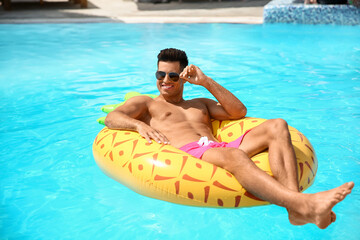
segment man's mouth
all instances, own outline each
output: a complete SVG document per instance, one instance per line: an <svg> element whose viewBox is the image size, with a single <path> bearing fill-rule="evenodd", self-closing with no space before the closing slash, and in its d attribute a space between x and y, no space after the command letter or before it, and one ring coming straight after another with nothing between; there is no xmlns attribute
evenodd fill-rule
<svg viewBox="0 0 360 240"><path fill-rule="evenodd" d="M173 85L161 85L162 88L167 90L173 88Z"/></svg>

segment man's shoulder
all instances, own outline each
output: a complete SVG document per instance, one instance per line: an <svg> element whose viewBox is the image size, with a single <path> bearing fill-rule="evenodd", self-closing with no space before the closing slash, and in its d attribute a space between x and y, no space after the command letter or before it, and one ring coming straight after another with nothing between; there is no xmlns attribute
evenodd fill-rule
<svg viewBox="0 0 360 240"><path fill-rule="evenodd" d="M150 97L145 95L138 95L140 96L135 96L127 100L128 103L132 103L136 104L147 103L153 101L153 98Z"/></svg>
<svg viewBox="0 0 360 240"><path fill-rule="evenodd" d="M150 103L154 100L151 97L143 95L138 95L140 96L135 96L128 99L124 104L125 105L120 106L119 109L132 107L139 108L148 108Z"/></svg>

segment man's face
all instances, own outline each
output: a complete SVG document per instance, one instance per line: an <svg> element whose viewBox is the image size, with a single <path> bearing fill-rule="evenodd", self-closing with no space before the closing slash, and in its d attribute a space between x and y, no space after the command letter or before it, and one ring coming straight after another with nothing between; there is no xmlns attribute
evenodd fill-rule
<svg viewBox="0 0 360 240"><path fill-rule="evenodd" d="M163 95L171 96L179 94L179 92L182 93L183 89L183 80L181 79L177 80L179 81L174 81L169 77L169 73L175 73L179 74L181 73L180 68L180 63L178 62L166 62L160 61L158 65L158 70L156 71L161 71L166 73L165 77L160 79L157 79L157 85L159 92Z"/></svg>

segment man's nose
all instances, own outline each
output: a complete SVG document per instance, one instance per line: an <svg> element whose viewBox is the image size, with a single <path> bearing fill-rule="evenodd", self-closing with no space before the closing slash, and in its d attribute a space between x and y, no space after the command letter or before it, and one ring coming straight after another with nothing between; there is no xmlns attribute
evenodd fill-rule
<svg viewBox="0 0 360 240"><path fill-rule="evenodd" d="M171 80L168 73L167 75L166 73L164 80L162 81L166 82L170 82Z"/></svg>

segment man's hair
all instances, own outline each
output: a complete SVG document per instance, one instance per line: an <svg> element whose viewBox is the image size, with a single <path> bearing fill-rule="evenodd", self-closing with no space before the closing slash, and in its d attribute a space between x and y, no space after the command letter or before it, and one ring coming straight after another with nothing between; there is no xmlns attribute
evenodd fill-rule
<svg viewBox="0 0 360 240"><path fill-rule="evenodd" d="M185 52L181 50L173 48L169 48L161 50L157 57L158 57L158 65L160 61L167 62L179 62L180 64L181 72L188 64L188 60L187 56Z"/></svg>

